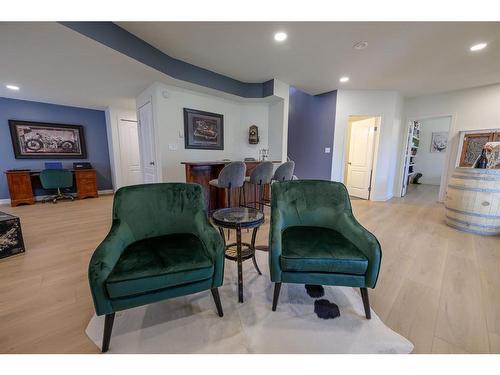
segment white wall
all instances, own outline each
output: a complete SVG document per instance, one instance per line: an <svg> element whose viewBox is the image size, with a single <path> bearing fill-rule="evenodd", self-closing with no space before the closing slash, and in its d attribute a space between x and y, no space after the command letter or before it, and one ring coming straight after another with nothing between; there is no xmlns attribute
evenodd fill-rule
<svg viewBox="0 0 500 375"><path fill-rule="evenodd" d="M287 153L286 149L287 143L283 142L283 138L284 128L288 129L288 126L283 127L283 121L284 105L283 101L278 101L269 104L269 124L272 124L274 126L270 126L268 131L269 137L268 148L269 146L269 160L277 160L286 161L286 157Z"/></svg>
<svg viewBox="0 0 500 375"><path fill-rule="evenodd" d="M431 152L431 145L432 133L437 132L448 132L450 127L451 117L447 117L429 118L420 120L421 125L420 130L420 139L419 146L415 162L414 170L423 174L420 180L422 184L436 185L440 186L443 169L446 159L446 152Z"/></svg>
<svg viewBox="0 0 500 375"><path fill-rule="evenodd" d="M267 148L269 141L269 120L275 121L270 114L270 103L252 101L234 100L182 88L156 83L145 91L138 99L138 103L148 97L152 97L153 103L154 118L157 135L157 151L161 167L161 180L171 182L185 182L185 169L181 161L209 161L225 159L242 160L246 157L259 158L259 148ZM184 148L184 129L183 108L189 108L223 114L224 118L224 150L197 150ZM248 130L251 125L259 126L260 143L256 145L249 145L248 140Z"/></svg>
<svg viewBox="0 0 500 375"><path fill-rule="evenodd" d="M443 192L440 193L440 199L443 196L448 177L455 166L459 145L459 132L462 131L500 128L500 84L456 91L440 94L423 96L407 99L405 102L405 116L407 122L413 119L419 119L429 117L452 116L449 134L448 150L445 163L447 164L446 172L443 176L442 183Z"/></svg>
<svg viewBox="0 0 500 375"><path fill-rule="evenodd" d="M334 142L332 157L332 180L344 182L345 170L345 151L348 140L348 128L349 116L353 115L364 116L381 116L379 140L375 150L375 162L373 173L371 200L387 200L393 196L399 179L399 155L401 151L400 139L401 135L401 121L403 101L401 95L394 91L368 90L338 90L335 125Z"/></svg>
<svg viewBox="0 0 500 375"><path fill-rule="evenodd" d="M122 169L121 162L120 151L119 132L118 128L120 119L135 121L137 120L135 111L133 110L114 107L108 107L105 112L106 120L106 125L110 162L112 181L113 187L115 191L123 185Z"/></svg>
<svg viewBox="0 0 500 375"><path fill-rule="evenodd" d="M289 101L289 85L274 78L274 95L271 99L269 110L269 160L278 160L283 162L287 161L288 129Z"/></svg>

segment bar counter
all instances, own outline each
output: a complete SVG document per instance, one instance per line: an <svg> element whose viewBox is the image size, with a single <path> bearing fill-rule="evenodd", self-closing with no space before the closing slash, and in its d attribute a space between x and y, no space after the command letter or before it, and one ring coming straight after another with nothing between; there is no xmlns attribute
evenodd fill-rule
<svg viewBox="0 0 500 375"><path fill-rule="evenodd" d="M184 161L180 163L185 166L186 182L191 183L198 183L203 187L207 209L210 212L226 206L226 189L217 188L209 185L209 181L213 179L217 179L219 174L223 167L232 161L220 160L222 161ZM257 201L257 191L251 184L246 184L245 189L247 202L253 202ZM249 176L251 172L261 161L244 161L246 165L246 175ZM231 200L231 206L238 206L238 189L232 189ZM266 199L269 199L269 188L267 185L264 195ZM271 161L277 165L282 163L279 161Z"/></svg>

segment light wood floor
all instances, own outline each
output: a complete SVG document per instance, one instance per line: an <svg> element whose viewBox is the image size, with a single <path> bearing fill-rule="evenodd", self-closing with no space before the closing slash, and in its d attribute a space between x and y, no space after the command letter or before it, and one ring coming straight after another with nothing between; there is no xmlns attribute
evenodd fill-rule
<svg viewBox="0 0 500 375"><path fill-rule="evenodd" d="M379 238L383 251L381 273L376 289L370 292L372 307L386 324L413 342L417 353L500 353L500 238L483 237L461 232L448 227L443 223L444 211L442 204L436 203L437 188L420 185L405 198L382 202L352 201L357 219ZM98 349L85 335L84 330L94 311L87 281L87 266L92 252L106 234L110 226L112 197L106 196L96 199L12 208L0 205L0 210L20 216L27 250L24 255L0 260L0 353L97 353ZM267 223L259 233L258 243L267 243Z"/></svg>

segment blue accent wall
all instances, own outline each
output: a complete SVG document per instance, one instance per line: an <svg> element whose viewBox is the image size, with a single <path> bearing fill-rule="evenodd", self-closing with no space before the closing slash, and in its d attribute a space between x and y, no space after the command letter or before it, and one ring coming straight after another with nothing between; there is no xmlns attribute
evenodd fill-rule
<svg viewBox="0 0 500 375"><path fill-rule="evenodd" d="M260 83L251 83L243 82L171 57L143 40L112 22L59 22L63 25L75 31L107 46L157 70L177 79L247 98L262 98L273 94L273 80Z"/></svg>
<svg viewBox="0 0 500 375"><path fill-rule="evenodd" d="M72 168L72 163L79 161L89 161L97 172L97 182L99 190L112 189L112 183L107 139L105 113L104 111L35 102L0 97L0 170L2 174L0 178L0 199L9 198L6 176L3 172L8 169L31 169L38 170L43 169L45 161L59 161L55 159L15 159L9 127L8 120L17 120L68 124L83 125L87 151L87 159L61 159L64 168ZM41 196L46 192L37 189L36 194Z"/></svg>
<svg viewBox="0 0 500 375"><path fill-rule="evenodd" d="M295 175L302 179L318 179L331 180L331 175L332 159L334 132L335 123L337 91L328 92L323 94L313 96L299 90L290 86L289 95L288 150L288 157L295 161ZM325 147L330 147L330 153L325 153Z"/></svg>

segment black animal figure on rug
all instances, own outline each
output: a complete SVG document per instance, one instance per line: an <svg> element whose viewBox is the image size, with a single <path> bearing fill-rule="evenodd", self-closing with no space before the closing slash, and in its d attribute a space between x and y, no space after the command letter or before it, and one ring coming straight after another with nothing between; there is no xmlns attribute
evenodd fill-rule
<svg viewBox="0 0 500 375"><path fill-rule="evenodd" d="M339 306L325 299L320 299L315 301L314 306L314 311L319 318L324 319L332 319L336 318L340 316Z"/></svg>
<svg viewBox="0 0 500 375"><path fill-rule="evenodd" d="M307 294L312 298L318 298L323 297L325 293L322 285L312 285L306 284L305 286Z"/></svg>
<svg viewBox="0 0 500 375"><path fill-rule="evenodd" d="M322 319L332 319L336 318L340 316L340 311L338 305L325 299L319 299L314 302L314 311L317 316ZM323 285L314 285L306 284L305 287L307 294L312 298L318 298L323 297L325 293Z"/></svg>

